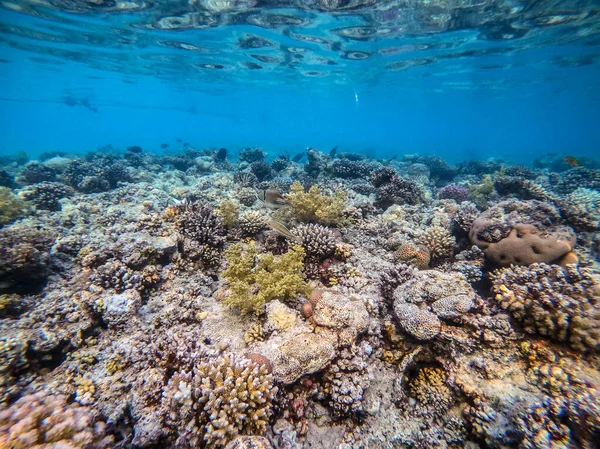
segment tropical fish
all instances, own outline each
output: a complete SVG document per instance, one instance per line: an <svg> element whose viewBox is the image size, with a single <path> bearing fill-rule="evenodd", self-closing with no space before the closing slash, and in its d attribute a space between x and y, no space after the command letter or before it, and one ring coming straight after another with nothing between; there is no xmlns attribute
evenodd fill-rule
<svg viewBox="0 0 600 449"><path fill-rule="evenodd" d="M182 140L181 138L177 138L176 140L179 144L180 142L181 144Z"/></svg>
<svg viewBox="0 0 600 449"><path fill-rule="evenodd" d="M299 242L300 238L296 235L291 232L285 225L279 221L274 219L272 219L267 222L268 226L279 234L288 239L292 241Z"/></svg>
<svg viewBox="0 0 600 449"><path fill-rule="evenodd" d="M299 153L292 158L293 163L294 162L298 162L304 157L305 153L303 152L301 153Z"/></svg>
<svg viewBox="0 0 600 449"><path fill-rule="evenodd" d="M184 142L183 145L187 147L191 145L187 142Z"/></svg>
<svg viewBox="0 0 600 449"><path fill-rule="evenodd" d="M289 201L283 197L279 191L274 189L265 189L257 191L257 198L269 208L276 209L284 207L289 205Z"/></svg>
<svg viewBox="0 0 600 449"><path fill-rule="evenodd" d="M133 146L127 147L127 151L131 153L142 153L142 151L143 151L141 147L136 145L137 146Z"/></svg>
<svg viewBox="0 0 600 449"><path fill-rule="evenodd" d="M164 149L168 147L169 145L165 143L164 143L160 145L160 148Z"/></svg>
<svg viewBox="0 0 600 449"><path fill-rule="evenodd" d="M337 152L338 148L338 146L335 146L330 152L329 154L331 158L334 158Z"/></svg>
<svg viewBox="0 0 600 449"><path fill-rule="evenodd" d="M572 167L576 167L580 166L580 163L575 157L571 156L567 156L563 159L565 163Z"/></svg>

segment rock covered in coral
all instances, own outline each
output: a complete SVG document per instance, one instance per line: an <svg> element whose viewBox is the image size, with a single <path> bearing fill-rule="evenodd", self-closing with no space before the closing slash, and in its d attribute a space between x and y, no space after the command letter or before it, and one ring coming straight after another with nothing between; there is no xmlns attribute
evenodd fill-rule
<svg viewBox="0 0 600 449"><path fill-rule="evenodd" d="M579 188L564 198L555 200L557 207L560 209L568 224L578 231L592 231L600 228L600 192L594 190L583 188Z"/></svg>
<svg viewBox="0 0 600 449"><path fill-rule="evenodd" d="M480 212L475 204L471 202L464 202L459 205L455 216L453 220L456 228L460 233L464 234L468 234L471 229L473 223L477 218L480 214Z"/></svg>
<svg viewBox="0 0 600 449"><path fill-rule="evenodd" d="M457 185L451 184L441 188L439 191L438 196L441 199L452 199L459 203L468 200L468 192L467 188Z"/></svg>
<svg viewBox="0 0 600 449"><path fill-rule="evenodd" d="M176 223L179 232L184 236L200 244L212 247L221 247L224 241L224 230L219 217L215 213L213 208L200 202L189 203L187 202L178 206L179 212Z"/></svg>
<svg viewBox="0 0 600 449"><path fill-rule="evenodd" d="M382 167L375 171L371 176L371 181L377 189L376 194L376 204L380 207L385 209L393 204L417 204L423 200L424 196L422 189L415 181L401 177L392 169L388 167Z"/></svg>
<svg viewBox="0 0 600 449"><path fill-rule="evenodd" d="M416 403L414 408L410 411L419 415L439 416L445 414L455 400L451 390L446 383L446 376L443 370L439 368L425 366L418 370L417 374L408 381L409 398L413 398Z"/></svg>
<svg viewBox="0 0 600 449"><path fill-rule="evenodd" d="M407 333L420 340L428 340L434 338L441 330L441 319L450 320L458 319L475 307L478 301L478 297L464 277L458 273L446 273L435 270L417 271L411 279L398 287L394 293L394 311L401 328Z"/></svg>
<svg viewBox="0 0 600 449"><path fill-rule="evenodd" d="M523 323L525 330L530 333L540 334L556 341L569 343L572 347L580 351L600 349L600 287L598 281L586 270L577 268L574 264L563 267L544 264L534 264L528 267L515 267L504 269L495 276L492 291L497 301L518 320Z"/></svg>
<svg viewBox="0 0 600 449"><path fill-rule="evenodd" d="M273 449L273 447L267 438L260 436L240 436L235 439L228 444L224 449Z"/></svg>
<svg viewBox="0 0 600 449"><path fill-rule="evenodd" d="M45 392L39 392L34 394L29 394L22 397L9 407L0 412L0 446L15 449L37 448L42 449L68 448L77 449L107 449L113 446L113 437L108 434L105 423L97 419L91 409L69 401L65 395L55 395Z"/></svg>
<svg viewBox="0 0 600 449"><path fill-rule="evenodd" d="M321 259L332 255L335 249L335 238L331 230L323 226L316 224L303 224L294 228L292 232L297 236L299 242L305 250L308 257Z"/></svg>
<svg viewBox="0 0 600 449"><path fill-rule="evenodd" d="M266 154L262 149L258 148L246 148L241 151L240 150L239 159L240 162L245 162L249 163L260 162L264 160L266 156Z"/></svg>
<svg viewBox="0 0 600 449"><path fill-rule="evenodd" d="M26 184L31 184L45 182L51 182L55 180L56 176L56 171L50 167L45 164L37 162L32 161L27 164L21 171L17 180Z"/></svg>
<svg viewBox="0 0 600 449"><path fill-rule="evenodd" d="M370 382L368 370L368 363L367 359L372 352L372 348L369 345L365 344L359 347L355 346L342 349L338 357L332 363L324 375L324 392L335 415L344 417L359 414L364 412L363 402L365 390L369 388Z"/></svg>
<svg viewBox="0 0 600 449"><path fill-rule="evenodd" d="M316 290L311 296L311 303L313 307L312 314L312 319L316 325L331 329L337 331L340 345L347 345L352 343L357 335L365 331L369 323L369 315L363 302L358 298L344 295L334 290Z"/></svg>
<svg viewBox="0 0 600 449"><path fill-rule="evenodd" d="M50 256L49 252L52 240L50 235L44 231L31 228L25 225L16 224L0 230L0 281L2 285L0 289L11 291L29 291L38 287L44 282L49 273L50 267Z"/></svg>
<svg viewBox="0 0 600 449"><path fill-rule="evenodd" d="M43 182L26 187L27 188L20 192L21 197L35 205L36 209L41 210L57 211L61 209L60 200L68 195L68 190L63 184L54 182Z"/></svg>
<svg viewBox="0 0 600 449"><path fill-rule="evenodd" d="M372 169L371 165L364 161L354 161L343 158L333 160L326 169L334 176L342 178L360 178L368 176Z"/></svg>
<svg viewBox="0 0 600 449"><path fill-rule="evenodd" d="M560 214L553 206L533 200L529 201L518 201L513 200L498 203L483 213L474 221L469 234L472 243L483 249L487 259L498 265L528 265L541 262L550 263L558 261L573 249L576 237L572 229L568 227L560 225Z"/></svg>
<svg viewBox="0 0 600 449"><path fill-rule="evenodd" d="M4 225L23 215L26 209L26 206L22 199L18 198L8 187L0 187L0 226Z"/></svg>
<svg viewBox="0 0 600 449"><path fill-rule="evenodd" d="M192 372L176 372L171 378L163 394L163 403L170 411L168 422L178 433L176 447L198 447L205 444L209 447L223 447L240 434L249 433L264 433L272 412L272 405L278 390L274 385L272 376L265 367L254 363L247 359L231 354L196 364Z"/></svg>

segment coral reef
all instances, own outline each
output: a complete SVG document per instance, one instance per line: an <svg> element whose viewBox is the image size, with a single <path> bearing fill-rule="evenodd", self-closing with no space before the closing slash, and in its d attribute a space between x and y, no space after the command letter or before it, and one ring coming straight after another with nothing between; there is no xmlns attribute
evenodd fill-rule
<svg viewBox="0 0 600 449"><path fill-rule="evenodd" d="M527 332L539 334L560 342L566 342L579 351L596 350L600 347L600 312L598 305L600 298L600 287L595 278L584 269L579 269L574 264L563 267L544 264L534 264L528 267L516 267L504 269L494 276L492 292L503 307L509 311L515 318L522 322Z"/></svg>
<svg viewBox="0 0 600 449"><path fill-rule="evenodd" d="M259 211L247 211L240 215L239 220L239 226L241 230L245 236L254 236L266 227L267 222L267 218L264 214Z"/></svg>
<svg viewBox="0 0 600 449"><path fill-rule="evenodd" d="M469 194L468 189L462 186L455 185L451 185L453 184L442 187L439 191L437 196L441 199L452 199L459 203L468 200Z"/></svg>
<svg viewBox="0 0 600 449"><path fill-rule="evenodd" d="M12 221L18 217L24 214L26 205L20 198L13 194L9 188L5 187L0 187L0 226L4 225Z"/></svg>
<svg viewBox="0 0 600 449"><path fill-rule="evenodd" d="M62 184L54 182L41 182L41 183L30 185L19 193L21 197L34 205L36 209L41 210L57 211L61 209L60 200L68 195L68 188Z"/></svg>

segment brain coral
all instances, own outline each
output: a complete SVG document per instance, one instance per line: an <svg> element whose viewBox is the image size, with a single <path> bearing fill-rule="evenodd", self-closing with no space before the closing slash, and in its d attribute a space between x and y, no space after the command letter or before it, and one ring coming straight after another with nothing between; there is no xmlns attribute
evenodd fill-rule
<svg viewBox="0 0 600 449"><path fill-rule="evenodd" d="M561 342L567 342L574 348L581 351L588 350L598 350L600 346L600 284L586 269L578 269L574 264L563 267L544 264L534 264L528 267L513 267L502 270L494 279L492 292L503 308L507 309L516 319L522 322L526 331L530 333L537 333Z"/></svg>
<svg viewBox="0 0 600 449"><path fill-rule="evenodd" d="M575 243L575 234L571 228L559 225L560 215L556 208L545 203L533 200L529 201L520 201L512 200L499 203L483 213L474 221L469 234L472 243L480 247L484 252L487 259L496 264L505 266L513 264L520 265L528 265L541 262L549 263L557 262L571 251Z"/></svg>

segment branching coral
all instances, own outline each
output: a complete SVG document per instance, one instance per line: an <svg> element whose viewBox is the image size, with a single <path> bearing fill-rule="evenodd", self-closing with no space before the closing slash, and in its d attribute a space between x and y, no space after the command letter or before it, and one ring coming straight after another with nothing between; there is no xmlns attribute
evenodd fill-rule
<svg viewBox="0 0 600 449"><path fill-rule="evenodd" d="M416 399L417 406L412 411L419 415L424 414L438 416L445 413L454 401L450 388L446 385L444 372L440 368L426 367L422 367L418 372L408 383L410 396Z"/></svg>
<svg viewBox="0 0 600 449"><path fill-rule="evenodd" d="M288 252L277 257L271 254L265 254L257 255L255 246L251 244L245 247L240 244L234 244L225 252L229 267L221 274L227 281L229 293L223 303L230 307L238 307L244 313L252 312L258 313L266 303L274 299L289 299L308 292L308 286L302 274L305 253L301 246L293 246Z"/></svg>
<svg viewBox="0 0 600 449"><path fill-rule="evenodd" d="M331 230L323 226L316 224L303 224L294 228L293 232L299 239L300 244L304 249L308 257L320 259L332 255L335 249L335 239Z"/></svg>
<svg viewBox="0 0 600 449"><path fill-rule="evenodd" d="M240 215L239 221L239 225L241 230L243 234L247 236L251 236L255 235L259 232L265 228L268 218L262 212L258 211L247 211Z"/></svg>
<svg viewBox="0 0 600 449"><path fill-rule="evenodd" d="M557 341L567 342L574 348L581 351L588 350L598 350L600 346L600 288L589 272L584 269L578 269L574 264L563 267L544 264L534 264L528 267L513 267L502 270L495 276L492 291L497 301L518 320L522 322L527 332L540 334Z"/></svg>
<svg viewBox="0 0 600 449"><path fill-rule="evenodd" d="M91 410L76 403L70 404L65 396L42 392L24 396L8 408L0 412L0 448L27 449L31 448L44 449L66 448L71 449L107 449L112 447L113 439L106 431L106 427L104 423L95 419Z"/></svg>
<svg viewBox="0 0 600 449"><path fill-rule="evenodd" d="M455 241L454 237L448 229L435 225L429 227L421 234L417 240L418 244L426 248L429 252L432 259L442 259L452 256Z"/></svg>
<svg viewBox="0 0 600 449"><path fill-rule="evenodd" d="M178 432L178 439L175 443L175 447L204 447L203 442L209 447L222 447L240 434L264 433L272 410L272 405L278 390L273 384L273 378L265 367L234 355L227 355L213 360L197 364L191 372L177 372L171 378L163 393L165 405L171 410L170 423Z"/></svg>
<svg viewBox="0 0 600 449"><path fill-rule="evenodd" d="M306 193L300 182L295 181L290 188L291 192L289 195L290 206L294 214L300 221L307 222L317 222L326 225L341 225L344 221L344 204L346 200L346 194L340 189L336 190L333 196L323 195L318 186L313 185Z"/></svg>
<svg viewBox="0 0 600 449"><path fill-rule="evenodd" d="M36 209L43 210L57 211L61 209L61 206L59 200L67 196L67 190L63 184L54 182L44 182L32 185L22 191L20 194L24 199L33 203Z"/></svg>

